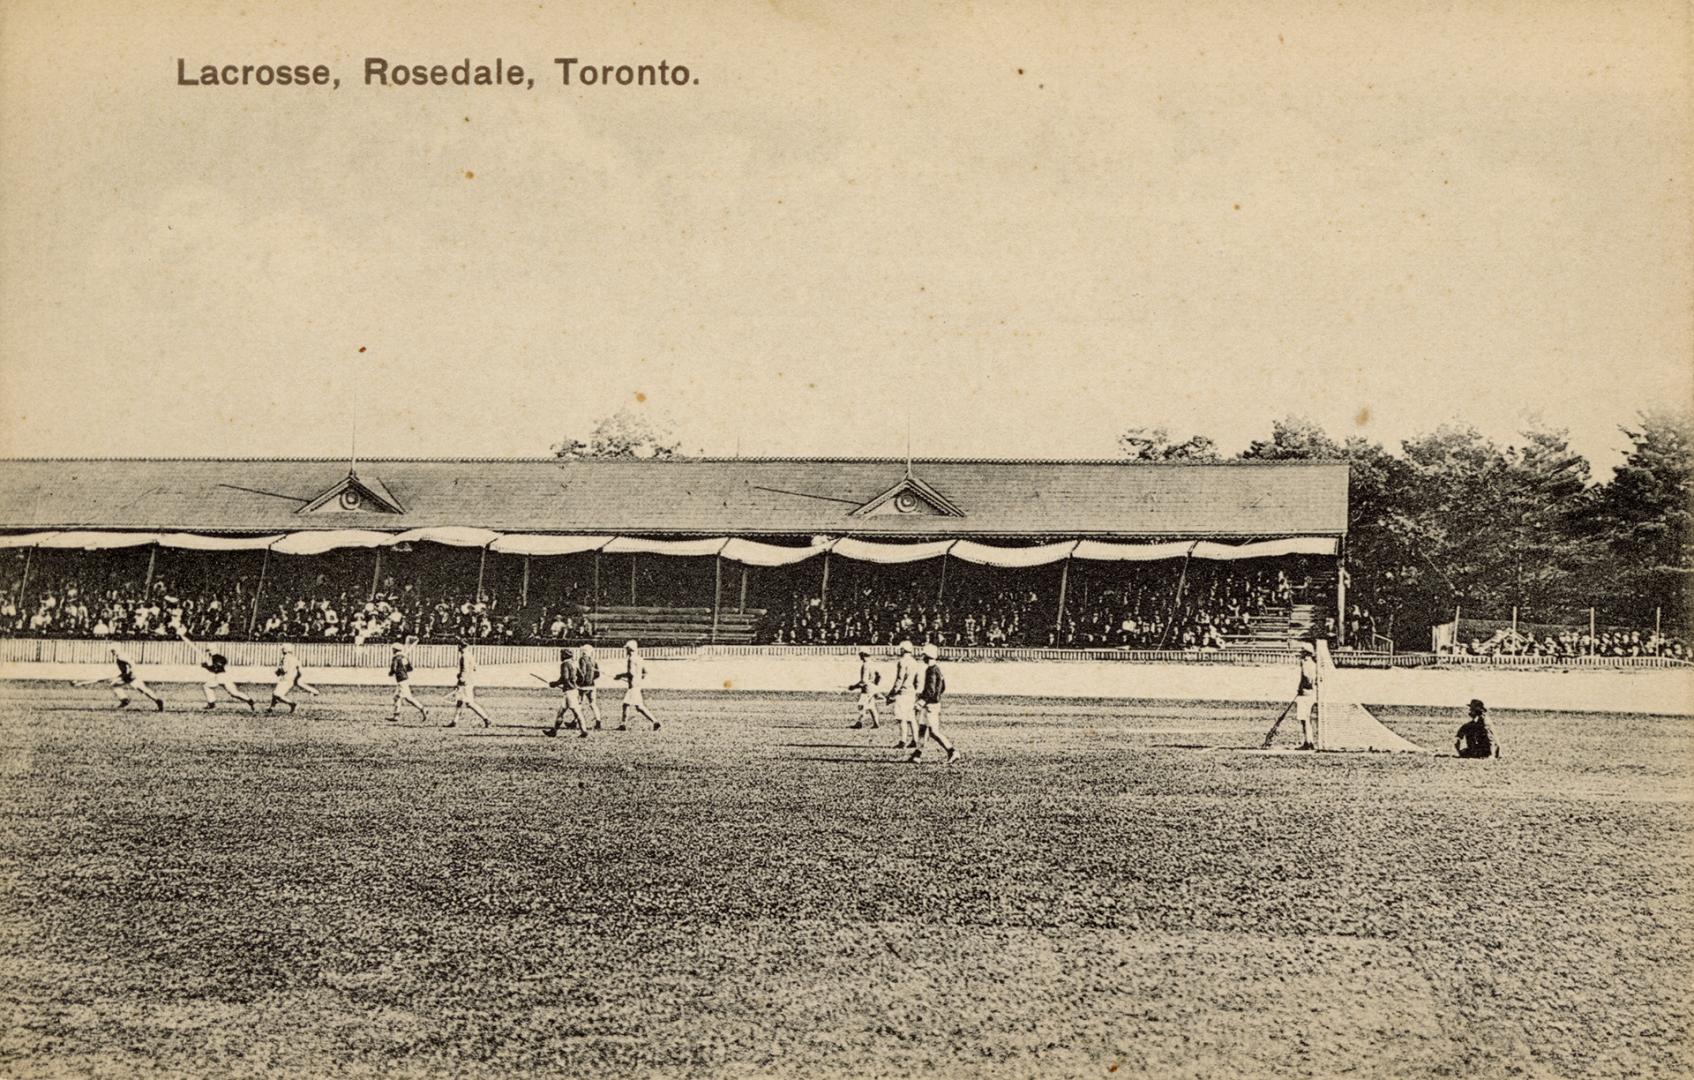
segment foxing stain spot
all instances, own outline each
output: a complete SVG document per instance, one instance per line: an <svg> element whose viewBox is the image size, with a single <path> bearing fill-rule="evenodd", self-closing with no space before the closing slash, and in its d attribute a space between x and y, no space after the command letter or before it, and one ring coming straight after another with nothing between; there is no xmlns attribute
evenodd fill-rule
<svg viewBox="0 0 1694 1080"><path fill-rule="evenodd" d="M1356 425L1363 427L1370 422L1372 414L1369 406L1361 407L1355 418Z"/></svg>
<svg viewBox="0 0 1694 1080"><path fill-rule="evenodd" d="M363 353L366 352L366 347L362 346L358 350L359 353Z"/></svg>
<svg viewBox="0 0 1694 1080"><path fill-rule="evenodd" d="M733 681L730 679L725 679L723 682L723 689L733 689Z"/></svg>
<svg viewBox="0 0 1694 1080"><path fill-rule="evenodd" d="M473 171L466 170L464 174L464 178L468 180L474 179L475 175Z"/></svg>
<svg viewBox="0 0 1694 1080"><path fill-rule="evenodd" d="M634 396L636 401L639 403L645 402L647 398L644 392L637 391Z"/></svg>

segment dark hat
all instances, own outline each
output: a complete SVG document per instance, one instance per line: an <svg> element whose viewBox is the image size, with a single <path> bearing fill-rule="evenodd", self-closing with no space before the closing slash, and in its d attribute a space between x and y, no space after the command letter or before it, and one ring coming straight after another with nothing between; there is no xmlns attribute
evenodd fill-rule
<svg viewBox="0 0 1694 1080"><path fill-rule="evenodd" d="M1471 711L1486 711L1485 703L1479 699L1471 699L1468 706Z"/></svg>
<svg viewBox="0 0 1694 1080"><path fill-rule="evenodd" d="M871 654L867 649L861 648L858 652L858 656L862 658L868 658Z"/></svg>

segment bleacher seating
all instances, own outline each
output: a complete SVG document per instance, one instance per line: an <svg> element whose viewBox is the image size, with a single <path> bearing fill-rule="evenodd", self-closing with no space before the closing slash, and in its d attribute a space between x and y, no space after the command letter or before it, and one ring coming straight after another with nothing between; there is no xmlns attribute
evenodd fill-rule
<svg viewBox="0 0 1694 1080"><path fill-rule="evenodd" d="M593 615L596 640L615 645L629 639L655 645L685 645L706 644L713 641L713 617L711 607L664 607L602 606ZM759 621L765 613L762 609L724 609L719 612L716 637L717 644L754 644Z"/></svg>

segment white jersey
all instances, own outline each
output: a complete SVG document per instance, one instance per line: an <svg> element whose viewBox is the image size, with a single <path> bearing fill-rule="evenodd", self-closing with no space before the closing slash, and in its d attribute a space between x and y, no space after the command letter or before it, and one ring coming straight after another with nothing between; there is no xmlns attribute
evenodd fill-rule
<svg viewBox="0 0 1694 1080"><path fill-rule="evenodd" d="M627 685L630 690L639 690L643 685L646 672L645 666L638 656L630 656L626 662Z"/></svg>
<svg viewBox="0 0 1694 1080"><path fill-rule="evenodd" d="M915 680L914 662L911 656L902 653L897 661L890 690L890 695L915 694L918 689Z"/></svg>
<svg viewBox="0 0 1694 1080"><path fill-rule="evenodd" d="M473 654L467 650L459 656L458 681L461 686L470 687L474 686L476 681L476 674L478 669L477 662Z"/></svg>

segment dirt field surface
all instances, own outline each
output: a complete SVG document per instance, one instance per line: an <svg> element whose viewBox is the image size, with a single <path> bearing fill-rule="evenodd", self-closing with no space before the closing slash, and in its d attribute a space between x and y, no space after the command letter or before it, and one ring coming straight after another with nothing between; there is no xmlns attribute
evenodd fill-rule
<svg viewBox="0 0 1694 1080"><path fill-rule="evenodd" d="M1251 753L1276 707L954 699L947 719L962 760L906 765L890 729L851 732L845 696L652 693L664 729L541 738L553 700L541 693L491 692L492 729L387 723L385 695L335 687L287 717L200 708L198 687L165 686L171 711L115 710L99 689L0 684L0 1073L21 1076L981 1076L1674 1076L1694 1072L1694 818L1690 721L1657 717L1497 714L1504 759ZM1449 748L1459 715L1384 711L1383 721L1422 746ZM433 691L432 725L450 715Z"/></svg>

